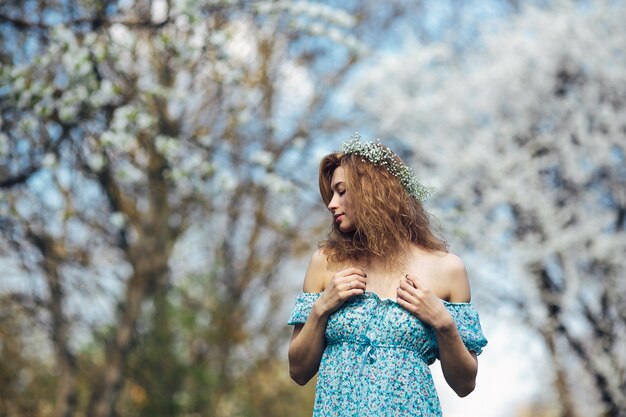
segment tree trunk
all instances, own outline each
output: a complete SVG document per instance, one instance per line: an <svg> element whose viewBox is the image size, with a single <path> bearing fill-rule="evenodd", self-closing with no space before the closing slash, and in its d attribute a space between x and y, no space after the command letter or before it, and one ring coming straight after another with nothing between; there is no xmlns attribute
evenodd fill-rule
<svg viewBox="0 0 626 417"><path fill-rule="evenodd" d="M38 232L28 227L28 238L38 249L42 257L40 264L45 274L49 295L47 306L51 321L50 336L55 351L56 363L56 372L58 376L58 382L56 386L55 403L53 417L71 417L75 412L77 396L76 387L76 358L69 348L68 343L71 337L68 323L63 310L63 305L65 301L65 296L59 272L60 265L67 260L68 255L62 243L56 241L50 236L44 233Z"/></svg>
<svg viewBox="0 0 626 417"><path fill-rule="evenodd" d="M135 339L135 326L140 316L143 303L154 293L156 288L164 284L167 276L167 254L154 254L146 258L154 261L152 270L136 270L128 284L124 302L121 308L119 324L115 333L115 337L107 352L107 361L105 365L102 387L99 391L93 393L88 415L95 417L110 417L114 415L113 410L123 384L123 377L126 358ZM151 263L146 260L145 264Z"/></svg>
<svg viewBox="0 0 626 417"><path fill-rule="evenodd" d="M125 247L125 254L134 271L127 284L125 298L120 304L118 323L114 338L108 347L101 389L92 392L88 415L92 417L111 417L115 415L114 411L116 402L122 388L126 360L135 338L135 327L140 316L143 303L151 298L162 287L167 284L169 257L179 231L171 228L168 222L172 209L168 203L168 188L163 173L166 163L162 158L152 151L148 169L148 184L149 208L140 214L132 202L126 198L110 174L101 177L101 181L106 189L113 206L128 210L127 217L131 219L132 227L138 235L136 241Z"/></svg>
<svg viewBox="0 0 626 417"><path fill-rule="evenodd" d="M567 379L567 374L561 362L556 346L556 334L553 326L547 326L551 329L543 332L542 333L547 345L550 356L554 369L554 385L558 396L561 409L560 417L578 417Z"/></svg>
<svg viewBox="0 0 626 417"><path fill-rule="evenodd" d="M535 264L530 266L530 270L533 272L540 294L541 299L548 313L547 322L540 331L547 345L550 356L554 369L555 374L554 385L559 398L561 409L561 417L578 417L576 410L576 405L572 398L567 378L567 373L561 362L557 346L558 329L562 326L561 321L561 297L564 290L564 283L560 283L551 276L547 268L541 264Z"/></svg>

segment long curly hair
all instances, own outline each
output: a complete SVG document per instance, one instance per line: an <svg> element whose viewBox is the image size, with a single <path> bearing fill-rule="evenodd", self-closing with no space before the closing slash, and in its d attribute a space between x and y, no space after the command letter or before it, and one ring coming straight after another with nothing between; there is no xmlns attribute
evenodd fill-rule
<svg viewBox="0 0 626 417"><path fill-rule="evenodd" d="M351 214L356 226L354 231L347 233L341 232L337 224L333 222L327 239L321 242L319 246L331 262L340 262L348 260L375 259L382 260L383 264L390 266L404 260L412 243L428 250L447 252L447 245L443 238L436 235L432 230L431 221L432 216L425 210L421 202L411 196L397 178L384 167L373 164L354 154L332 153L322 159L319 172L319 186L322 199L327 206L330 202L334 193L331 187L332 176L336 168L340 166L344 168L347 193L348 198L353 208Z"/></svg>

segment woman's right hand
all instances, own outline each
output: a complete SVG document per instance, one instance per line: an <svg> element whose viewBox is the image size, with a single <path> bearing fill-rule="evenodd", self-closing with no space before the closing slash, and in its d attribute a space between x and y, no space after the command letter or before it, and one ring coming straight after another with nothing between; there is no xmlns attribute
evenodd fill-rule
<svg viewBox="0 0 626 417"><path fill-rule="evenodd" d="M327 286L318 300L321 304L322 310L329 314L337 310L344 302L353 297L364 293L366 289L367 277L366 273L361 269L352 267L336 272L333 276Z"/></svg>

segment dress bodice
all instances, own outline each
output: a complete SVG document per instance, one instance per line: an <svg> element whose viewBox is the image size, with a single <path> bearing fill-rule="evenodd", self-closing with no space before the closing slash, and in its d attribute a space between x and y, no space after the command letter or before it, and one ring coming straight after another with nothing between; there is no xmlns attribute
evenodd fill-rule
<svg viewBox="0 0 626 417"><path fill-rule="evenodd" d="M371 343L389 347L400 347L417 351L429 365L438 357L438 349L433 329L426 325L397 303L390 299L382 299L375 293L366 291L363 295L354 297L346 302L343 306L330 316L325 333L327 344L346 342L363 343L366 339ZM455 322L460 335L468 350L480 354L486 343L480 324L479 315L471 303L453 303L442 300ZM300 293L296 300L296 305L288 323L292 325L305 322L311 310L313 304L322 293Z"/></svg>

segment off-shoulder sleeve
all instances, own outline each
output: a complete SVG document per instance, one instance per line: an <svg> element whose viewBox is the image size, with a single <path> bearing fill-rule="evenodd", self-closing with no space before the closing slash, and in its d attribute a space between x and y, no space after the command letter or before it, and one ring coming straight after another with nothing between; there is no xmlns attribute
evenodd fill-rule
<svg viewBox="0 0 626 417"><path fill-rule="evenodd" d="M456 324L458 331L463 342L469 351L474 351L476 355L480 355L483 349L487 344L487 340L482 331L478 313L472 304L468 303L453 303L445 302L444 304L450 313Z"/></svg>
<svg viewBox="0 0 626 417"><path fill-rule="evenodd" d="M312 309L313 304L319 297L321 293L309 293L303 292L298 295L295 302L295 305L288 322L288 325L302 324L305 323Z"/></svg>

